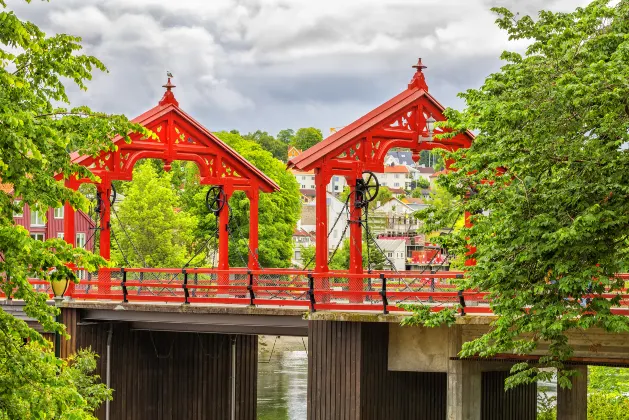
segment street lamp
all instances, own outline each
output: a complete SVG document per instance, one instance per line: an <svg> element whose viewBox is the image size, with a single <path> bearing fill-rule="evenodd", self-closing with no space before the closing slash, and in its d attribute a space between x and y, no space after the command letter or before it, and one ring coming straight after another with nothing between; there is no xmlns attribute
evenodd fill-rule
<svg viewBox="0 0 629 420"><path fill-rule="evenodd" d="M436 121L431 114L426 120L426 128L429 134L430 141L432 141L433 134L434 132L434 128Z"/></svg>
<svg viewBox="0 0 629 420"><path fill-rule="evenodd" d="M418 146L425 142L433 142L433 137L436 120L433 117L431 113L430 116L426 119L425 124L426 131L428 135L427 137L420 133L418 137ZM419 162L420 158L420 154L418 150L415 150L413 153L412 158L415 163Z"/></svg>
<svg viewBox="0 0 629 420"><path fill-rule="evenodd" d="M69 282L67 278L61 278L63 279L53 280L51 281L51 285L54 296L55 303L60 301L63 300L63 297L68 287Z"/></svg>

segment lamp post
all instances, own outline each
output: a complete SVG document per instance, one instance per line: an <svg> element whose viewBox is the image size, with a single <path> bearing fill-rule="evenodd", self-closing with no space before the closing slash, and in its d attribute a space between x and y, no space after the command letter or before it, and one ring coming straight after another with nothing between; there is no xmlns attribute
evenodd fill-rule
<svg viewBox="0 0 629 420"><path fill-rule="evenodd" d="M63 278L58 280L52 280L51 285L54 296L55 307L59 308L62 301L65 293L68 287L69 282L67 278ZM55 357L60 358L60 349L61 343L59 332L55 332L55 341L54 345L55 353ZM55 320L57 323L61 322L60 316L56 315Z"/></svg>
<svg viewBox="0 0 629 420"><path fill-rule="evenodd" d="M418 137L418 147L423 143L433 142L434 128L436 121L431 114L425 121L425 131L429 136L424 136L422 131ZM420 159L419 147L415 150L413 152L412 158L414 162L418 163Z"/></svg>

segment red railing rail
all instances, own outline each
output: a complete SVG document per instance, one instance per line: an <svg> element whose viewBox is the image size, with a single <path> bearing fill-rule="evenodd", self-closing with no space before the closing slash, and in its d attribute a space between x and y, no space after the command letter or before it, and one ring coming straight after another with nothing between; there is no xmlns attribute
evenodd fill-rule
<svg viewBox="0 0 629 420"><path fill-rule="evenodd" d="M459 282L464 276L464 272L452 271L425 272L409 271L401 272L379 271L357 274L353 274L346 271L332 271L325 273L315 273L311 271L279 268L252 270L245 268L231 268L227 270L208 268L105 268L96 273L89 273L84 270L77 270L82 281L67 291L66 296L75 300L199 304L305 307L311 311L328 310L383 312L403 311L401 304L427 304L435 311L455 307L462 314L491 314L489 293L475 290L462 290ZM599 297L610 299L620 296L622 306L612 309L614 313L629 315L629 296L623 291L593 296L584 296L579 299ZM36 290L53 295L48 281L33 279L29 281ZM619 274L618 278L629 279L629 274Z"/></svg>

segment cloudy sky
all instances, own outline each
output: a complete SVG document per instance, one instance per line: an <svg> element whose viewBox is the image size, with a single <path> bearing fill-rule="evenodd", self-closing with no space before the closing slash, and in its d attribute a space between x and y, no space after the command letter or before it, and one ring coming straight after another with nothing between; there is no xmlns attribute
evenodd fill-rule
<svg viewBox="0 0 629 420"><path fill-rule="evenodd" d="M261 129L274 134L282 128L319 127L327 136L330 127L346 125L405 88L413 73L410 67L421 56L428 67L426 74L431 93L446 106L462 107L462 101L455 96L459 91L480 86L485 76L499 68L498 55L505 49L521 49L521 45L509 44L504 33L496 28L490 6L505 6L525 14L536 14L539 9L568 10L587 4L588 0L52 0L48 3L35 1L29 5L20 0L13 0L8 3L19 16L37 22L46 33L62 32L81 36L87 52L103 60L111 72L96 75L87 93L72 92L74 104L87 104L95 109L134 117L156 104L162 94L167 69L175 75L176 92L181 107L213 131L236 129L245 132Z"/></svg>

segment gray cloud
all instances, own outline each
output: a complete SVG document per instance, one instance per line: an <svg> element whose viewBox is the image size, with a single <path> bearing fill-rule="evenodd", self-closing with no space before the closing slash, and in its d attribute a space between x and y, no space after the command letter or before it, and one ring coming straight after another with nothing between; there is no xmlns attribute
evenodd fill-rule
<svg viewBox="0 0 629 420"><path fill-rule="evenodd" d="M493 6L504 6L524 14L536 14L539 9L569 10L588 2L584 0L368 0L294 0L178 0L170 2L159 0L56 0L50 3L25 4L20 0L8 2L19 16L36 22L48 33L62 32L82 36L86 52L101 58L111 73L95 75L87 94L70 89L73 102L109 112L124 113L132 117L155 105L162 94L166 69L174 72L180 106L212 130L237 129L243 132L260 129L275 133L285 127L317 126L327 133L329 128L349 123L404 89L412 75L411 66L420 55L429 67L426 73L431 92L446 106L462 107L456 93L480 85L486 76L500 67L498 56L503 49L521 49L523 44L507 43L506 35L494 26L495 17L488 9Z"/></svg>

